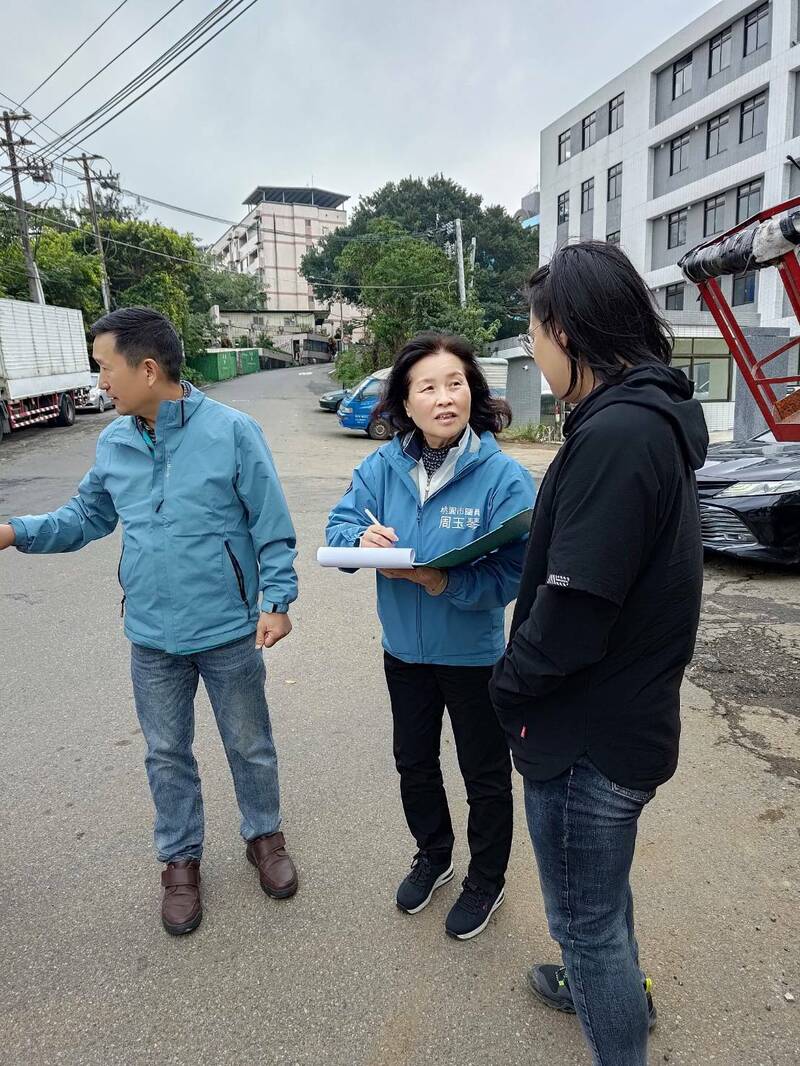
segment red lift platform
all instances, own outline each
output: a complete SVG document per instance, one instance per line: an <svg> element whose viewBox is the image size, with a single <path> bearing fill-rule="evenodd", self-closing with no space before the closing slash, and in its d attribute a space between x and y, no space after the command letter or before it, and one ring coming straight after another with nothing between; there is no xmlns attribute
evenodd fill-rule
<svg viewBox="0 0 800 1066"><path fill-rule="evenodd" d="M800 331L800 262L797 257L800 244L800 196L778 205L762 211L727 232L710 238L687 253L679 263L686 279L696 284L776 441L800 441L800 374L779 377L769 376L764 370L772 360L800 344L799 335L761 359L756 358L719 284L719 277L776 267ZM773 386L796 386L779 399Z"/></svg>

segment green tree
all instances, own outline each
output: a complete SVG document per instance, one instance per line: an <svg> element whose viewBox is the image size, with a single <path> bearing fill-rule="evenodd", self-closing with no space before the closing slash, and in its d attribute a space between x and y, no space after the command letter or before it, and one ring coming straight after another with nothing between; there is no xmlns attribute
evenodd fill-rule
<svg viewBox="0 0 800 1066"><path fill-rule="evenodd" d="M319 299L326 300L340 293L355 302L369 307L372 293L359 288L356 273L344 269L340 259L343 250L351 244L370 243L370 225L378 219L392 221L404 233L442 248L452 238L445 230L446 223L461 217L465 257L468 263L471 238L476 237L477 248L473 295L487 328L499 320L499 336L514 335L524 328L525 314L521 294L525 281L538 264L538 237L535 231L523 229L501 206L484 207L480 196L468 193L463 187L442 175L436 175L426 180L410 177L396 183L392 182L359 201L349 225L329 235L303 258L301 271L312 284Z"/></svg>

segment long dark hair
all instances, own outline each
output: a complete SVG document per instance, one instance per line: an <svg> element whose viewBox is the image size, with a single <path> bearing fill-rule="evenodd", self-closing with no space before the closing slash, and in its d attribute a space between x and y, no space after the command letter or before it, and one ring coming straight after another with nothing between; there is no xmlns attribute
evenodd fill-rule
<svg viewBox="0 0 800 1066"><path fill-rule="evenodd" d="M471 395L470 425L477 434L489 431L496 435L511 423L511 410L505 400L492 396L471 345L462 337L440 331L426 331L417 335L407 342L397 355L383 391L383 395L376 411L376 416L384 419L398 432L403 433L414 429L415 425L406 413L405 402L408 396L409 377L412 367L423 358L441 351L447 352L461 359Z"/></svg>
<svg viewBox="0 0 800 1066"><path fill-rule="evenodd" d="M567 343L562 347L571 364L570 393L575 389L584 371L591 371L600 383L612 383L630 367L649 362L671 363L673 332L658 309L651 292L625 253L616 245L600 241L587 241L562 246L547 264L535 272L528 282L527 296L534 315L555 341L559 330L566 334Z"/></svg>

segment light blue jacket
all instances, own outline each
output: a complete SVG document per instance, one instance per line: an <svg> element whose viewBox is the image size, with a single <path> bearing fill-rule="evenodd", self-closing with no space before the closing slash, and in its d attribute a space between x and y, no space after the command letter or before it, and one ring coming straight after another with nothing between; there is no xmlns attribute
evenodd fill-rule
<svg viewBox="0 0 800 1066"><path fill-rule="evenodd" d="M500 450L492 434L474 435L458 461L451 479L422 503L414 473L419 457L418 435L396 438L367 457L354 472L352 486L330 513L326 541L331 546L354 547L370 522L365 513L368 508L383 524L394 528L399 538L398 546L414 548L417 559L424 561L466 544L499 526L505 520L534 504L535 488L531 474ZM377 574L378 613L383 627L383 648L403 661L449 665L493 665L505 649L504 608L517 596L526 544L520 540L474 563L449 570L449 581L444 594L433 598L422 587L405 580L391 580Z"/></svg>
<svg viewBox="0 0 800 1066"><path fill-rule="evenodd" d="M156 422L156 444L145 440L132 416L117 417L98 438L95 464L81 481L76 497L51 514L11 519L18 550L28 553L72 552L112 532L120 518L123 528L123 545L118 570L127 637L137 644L179 655L217 647L254 633L259 615L258 597L263 594L263 610L286 610L297 594L295 532L269 450L259 425L248 416L215 401L192 387L184 400L162 402Z"/></svg>

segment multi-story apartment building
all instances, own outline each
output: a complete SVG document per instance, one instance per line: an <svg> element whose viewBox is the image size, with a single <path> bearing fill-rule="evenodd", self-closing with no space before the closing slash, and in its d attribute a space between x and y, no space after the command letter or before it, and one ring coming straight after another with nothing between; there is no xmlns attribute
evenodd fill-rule
<svg viewBox="0 0 800 1066"><path fill-rule="evenodd" d="M800 193L800 126L800 1L774 0L759 3L723 0L641 60L551 124L541 135L541 209L540 246L543 260L566 239L595 237L620 242L656 294L676 330L675 362L694 378L712 430L731 426L735 379L732 363L709 312L700 305L695 287L685 283L676 263L693 245L738 223L760 209ZM797 328L774 270L723 279L722 286L742 325Z"/></svg>
<svg viewBox="0 0 800 1066"><path fill-rule="evenodd" d="M343 206L349 196L316 188L259 186L243 202L250 209L239 224L231 227L211 246L211 255L230 269L258 276L264 285L267 309L290 313L314 311L318 325L326 325L331 332L355 319L363 318L363 312L345 302L331 309L327 302L317 300L309 283L300 273L300 264L305 253L328 235L347 223L347 216Z"/></svg>

